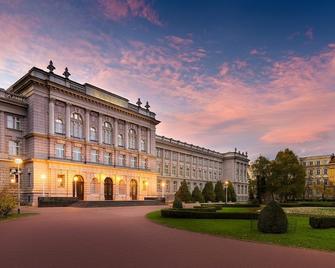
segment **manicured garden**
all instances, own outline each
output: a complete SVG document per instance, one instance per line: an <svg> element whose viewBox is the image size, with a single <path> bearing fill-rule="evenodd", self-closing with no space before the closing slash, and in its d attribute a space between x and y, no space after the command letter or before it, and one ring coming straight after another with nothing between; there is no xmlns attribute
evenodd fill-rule
<svg viewBox="0 0 335 268"><path fill-rule="evenodd" d="M257 224L257 220L233 219L203 219L179 218L161 217L161 211L156 211L148 214L147 217L154 222L165 225L169 227L198 232L245 240L256 241L274 244L278 244L288 246L309 248L325 250L335 251L335 228L323 229L313 229L309 223L309 215L333 216L335 212L335 208L315 208L297 207L295 208L286 208L284 209L288 216L288 229L286 233L280 234L271 234L258 231ZM224 207L216 212L220 213L253 213L259 211L259 207Z"/></svg>

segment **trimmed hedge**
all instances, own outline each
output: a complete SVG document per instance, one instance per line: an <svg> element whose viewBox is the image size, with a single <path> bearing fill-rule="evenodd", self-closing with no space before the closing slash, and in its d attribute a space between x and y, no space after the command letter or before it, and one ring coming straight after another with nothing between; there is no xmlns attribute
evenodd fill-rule
<svg viewBox="0 0 335 268"><path fill-rule="evenodd" d="M331 228L335 228L335 217L310 217L309 219L309 223L312 228L319 229Z"/></svg>
<svg viewBox="0 0 335 268"><path fill-rule="evenodd" d="M180 218L201 219L253 219L257 219L259 214L258 213L248 212L223 212L225 213L219 212L211 212L203 211L203 209L199 210L195 209L192 210L188 209L181 209L177 210L171 209L162 209L161 211L161 215L162 217L171 218Z"/></svg>
<svg viewBox="0 0 335 268"><path fill-rule="evenodd" d="M271 201L264 207L260 213L260 215L258 221L258 229L260 232L267 233L286 233L288 229L288 221L287 217L285 213L278 203L275 201Z"/></svg>
<svg viewBox="0 0 335 268"><path fill-rule="evenodd" d="M254 204L244 203L246 204L241 203L231 204L227 204L209 203L203 203L202 202L201 207L216 207L218 210L223 208L224 207L228 207L245 208L259 208L260 206L261 205Z"/></svg>
<svg viewBox="0 0 335 268"><path fill-rule="evenodd" d="M335 207L335 202L321 202L316 201L312 202L303 202L285 203L280 203L281 207Z"/></svg>

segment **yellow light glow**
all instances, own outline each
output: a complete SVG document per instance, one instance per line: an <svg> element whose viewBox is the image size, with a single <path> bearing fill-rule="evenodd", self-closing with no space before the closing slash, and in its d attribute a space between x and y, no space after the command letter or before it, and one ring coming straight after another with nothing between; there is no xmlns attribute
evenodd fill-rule
<svg viewBox="0 0 335 268"><path fill-rule="evenodd" d="M148 181L145 181L145 185L148 186Z"/></svg>
<svg viewBox="0 0 335 268"><path fill-rule="evenodd" d="M74 178L75 183L76 182L78 181L78 177L76 175Z"/></svg>
<svg viewBox="0 0 335 268"><path fill-rule="evenodd" d="M41 180L46 180L46 178L47 178L45 174L42 174L41 176Z"/></svg>
<svg viewBox="0 0 335 268"><path fill-rule="evenodd" d="M162 187L165 187L165 182L162 182Z"/></svg>
<svg viewBox="0 0 335 268"><path fill-rule="evenodd" d="M228 186L228 183L230 182L226 181L224 182L225 186Z"/></svg>
<svg viewBox="0 0 335 268"><path fill-rule="evenodd" d="M19 158L17 158L14 160L17 165L18 165L22 164L23 160Z"/></svg>
<svg viewBox="0 0 335 268"><path fill-rule="evenodd" d="M11 180L11 183L16 183L16 181L13 177Z"/></svg>

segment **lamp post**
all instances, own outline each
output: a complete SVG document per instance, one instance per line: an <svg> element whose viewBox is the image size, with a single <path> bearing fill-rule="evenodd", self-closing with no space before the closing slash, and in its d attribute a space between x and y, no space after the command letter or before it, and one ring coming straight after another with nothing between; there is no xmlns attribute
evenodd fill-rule
<svg viewBox="0 0 335 268"><path fill-rule="evenodd" d="M228 185L228 181L226 181L224 182L225 196L225 204L227 204L227 193Z"/></svg>
<svg viewBox="0 0 335 268"><path fill-rule="evenodd" d="M45 197L45 185L46 175L44 174L42 174L40 178L41 178L42 184L42 196Z"/></svg>
<svg viewBox="0 0 335 268"><path fill-rule="evenodd" d="M74 178L74 183L75 193L75 197L77 197L77 184L78 178L76 175Z"/></svg>
<svg viewBox="0 0 335 268"><path fill-rule="evenodd" d="M20 166L23 162L23 160L19 158L16 158L14 161L17 166L18 183L18 207L17 212L19 215L21 211L20 200L21 196L20 191L20 175L21 171L20 170Z"/></svg>

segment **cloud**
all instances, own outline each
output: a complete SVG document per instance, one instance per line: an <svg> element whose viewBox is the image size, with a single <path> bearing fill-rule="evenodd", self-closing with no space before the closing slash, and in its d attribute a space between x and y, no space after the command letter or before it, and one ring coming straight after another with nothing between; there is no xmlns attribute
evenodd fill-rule
<svg viewBox="0 0 335 268"><path fill-rule="evenodd" d="M312 29L311 27L307 29L304 34L307 39L312 40L314 39L314 32L313 27Z"/></svg>
<svg viewBox="0 0 335 268"><path fill-rule="evenodd" d="M191 45L193 42L193 40L189 38L184 38L177 36L169 35L171 36L166 36L165 38L169 43L167 44L173 48L179 50L184 47Z"/></svg>
<svg viewBox="0 0 335 268"><path fill-rule="evenodd" d="M257 56L262 56L266 55L266 52L262 49L257 49L256 48L252 49L249 53L250 55Z"/></svg>
<svg viewBox="0 0 335 268"><path fill-rule="evenodd" d="M148 4L143 0L98 0L104 15L108 18L114 21L120 21L130 17L137 17L145 19L151 23L156 25L161 26L162 24L156 11Z"/></svg>

